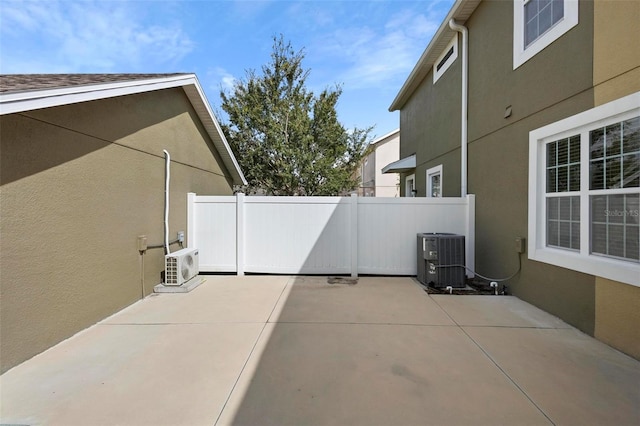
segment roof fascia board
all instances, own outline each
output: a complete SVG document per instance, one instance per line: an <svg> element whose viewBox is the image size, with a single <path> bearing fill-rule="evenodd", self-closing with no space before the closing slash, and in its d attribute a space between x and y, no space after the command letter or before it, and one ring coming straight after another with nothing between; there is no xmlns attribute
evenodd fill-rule
<svg viewBox="0 0 640 426"><path fill-rule="evenodd" d="M450 40L449 34L453 35L454 31L449 28L448 22L453 18L466 20L482 0L457 0L454 4L436 32L393 101L389 108L390 113L401 109L422 80L426 77L440 51Z"/></svg>
<svg viewBox="0 0 640 426"><path fill-rule="evenodd" d="M60 88L12 93L0 95L0 115L8 114L38 109L82 102L139 93L192 84L195 80L195 74L186 74L186 75L140 80L84 85Z"/></svg>
<svg viewBox="0 0 640 426"><path fill-rule="evenodd" d="M193 97L188 91L184 91L192 103L197 102L201 102L201 106L206 109L208 116L211 120L204 120L201 115L201 119L207 130L210 135L214 135L213 130L219 135L222 146L223 147L217 146L218 149L223 148L228 155L228 159L233 167L227 166L232 174L235 172L234 181L238 184L247 185L246 179L230 147L222 129L217 120L215 115L212 110L204 92L195 74L193 77L193 84L199 96L198 98ZM212 124L213 128L209 128Z"/></svg>

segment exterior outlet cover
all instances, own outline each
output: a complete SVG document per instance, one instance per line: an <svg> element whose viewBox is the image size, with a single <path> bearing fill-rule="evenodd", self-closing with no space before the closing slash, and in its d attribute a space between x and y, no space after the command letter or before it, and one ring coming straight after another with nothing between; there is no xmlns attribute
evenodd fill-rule
<svg viewBox="0 0 640 426"><path fill-rule="evenodd" d="M515 242L515 246L517 254L518 253L525 253L526 241L527 240L523 237L516 237Z"/></svg>

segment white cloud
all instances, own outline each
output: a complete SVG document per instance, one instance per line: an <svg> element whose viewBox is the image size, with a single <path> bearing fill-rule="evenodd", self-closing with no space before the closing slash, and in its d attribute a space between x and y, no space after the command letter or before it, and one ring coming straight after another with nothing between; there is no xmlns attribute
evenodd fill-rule
<svg viewBox="0 0 640 426"><path fill-rule="evenodd" d="M176 63L193 49L193 43L178 24L172 22L146 23L143 9L136 9L134 4L123 2L105 2L95 1L71 2L63 1L32 2L4 1L2 7L2 62L3 72L49 72L62 69L68 72L152 71L159 66L170 67ZM25 39L32 40L31 44L23 44Z"/></svg>
<svg viewBox="0 0 640 426"><path fill-rule="evenodd" d="M237 79L230 73L221 67L215 67L207 72L207 77L212 83L208 86L213 90L219 90L221 89L227 91L232 90Z"/></svg>

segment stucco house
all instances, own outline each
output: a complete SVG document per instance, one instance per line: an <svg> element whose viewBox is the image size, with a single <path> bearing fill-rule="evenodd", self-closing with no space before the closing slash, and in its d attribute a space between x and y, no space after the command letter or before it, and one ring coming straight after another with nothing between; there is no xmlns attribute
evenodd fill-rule
<svg viewBox="0 0 640 426"><path fill-rule="evenodd" d="M476 195L476 272L493 277L507 277L521 266L520 273L506 283L511 293L555 315L587 333L636 358L640 358L640 275L639 230L640 176L640 1L516 0L457 0L390 106L390 111L400 111L400 162L410 166L399 170L403 193L405 180L414 179L417 196L429 195L432 177L437 175L443 196L459 196L471 193ZM526 245L515 244L517 238L526 237Z"/></svg>
<svg viewBox="0 0 640 426"><path fill-rule="evenodd" d="M234 185L242 185L245 180L194 74L93 74L85 75L0 75L0 178L1 182L0 225L2 248L0 255L1 282L0 345L3 372L147 295L160 282L164 264L164 249L149 249L143 257L137 249L137 236L146 235L149 245L163 245L164 226L165 150L171 154L169 224L171 241L187 227L186 202L188 192L225 195L232 194Z"/></svg>
<svg viewBox="0 0 640 426"><path fill-rule="evenodd" d="M400 194L397 174L384 174L382 168L386 165L399 159L399 137L400 131L397 129L377 138L370 143L369 148L370 152L362 161L360 168L360 173L361 185L358 192L359 196L382 197L399 197Z"/></svg>

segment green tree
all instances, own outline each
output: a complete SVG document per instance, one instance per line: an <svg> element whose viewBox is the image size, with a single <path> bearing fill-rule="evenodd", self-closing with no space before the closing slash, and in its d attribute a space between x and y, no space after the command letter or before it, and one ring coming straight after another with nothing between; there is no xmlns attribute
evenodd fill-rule
<svg viewBox="0 0 640 426"><path fill-rule="evenodd" d="M262 67L262 75L258 75L254 70L249 70L244 80L237 81L230 93L221 90L222 108L228 115L228 122L222 125L225 134L249 184L242 190L248 193L263 193L271 195L338 195L357 188L358 182L356 174L369 142L369 134L372 128L347 131L338 120L336 106L342 91L340 86L324 90L317 96L304 86L310 71L303 68L304 51L294 51L291 45L281 37L274 37L270 63Z"/></svg>

